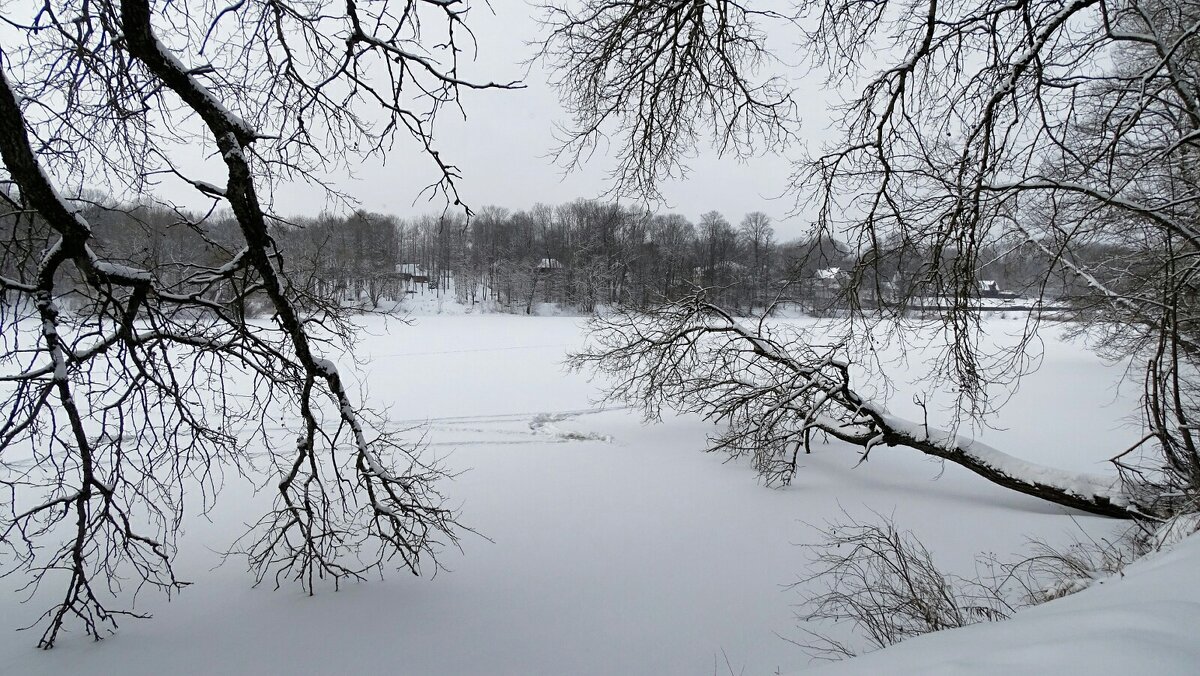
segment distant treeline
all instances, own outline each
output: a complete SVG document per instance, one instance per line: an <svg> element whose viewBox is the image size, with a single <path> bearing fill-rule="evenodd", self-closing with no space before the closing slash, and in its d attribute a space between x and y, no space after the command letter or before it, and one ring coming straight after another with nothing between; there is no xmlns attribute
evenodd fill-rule
<svg viewBox="0 0 1200 676"><path fill-rule="evenodd" d="M716 302L745 313L781 300L819 314L852 302L843 291L852 286L859 290L854 302L904 301L941 293L927 290L939 267L931 254L885 241L876 246L852 245L823 234L778 243L771 219L762 212L748 213L735 224L716 210L703 214L697 224L678 214L655 214L641 208L583 199L556 206L540 204L522 211L486 206L468 219L456 213L427 215L409 219L361 211L276 222L273 235L295 288L311 299L376 308L415 293L454 294L459 302L528 313L536 303L549 302L588 312L603 304L653 304L706 286ZM193 284L205 261L225 261L240 248L240 233L232 218L218 214L205 217L156 206L112 204L95 198L77 203L105 248L97 253L115 262L150 271L168 288ZM979 267L979 280L1012 293L1069 296L1075 284L1066 278L1053 289L1041 288L1047 272L1027 245L998 243ZM35 265L26 252L44 250L50 243L45 229L28 213L0 216L0 235L9 243L30 238L35 246L5 246L0 261L4 276L23 280ZM246 278L241 288L216 288L206 291L215 299L248 299L255 280Z"/></svg>

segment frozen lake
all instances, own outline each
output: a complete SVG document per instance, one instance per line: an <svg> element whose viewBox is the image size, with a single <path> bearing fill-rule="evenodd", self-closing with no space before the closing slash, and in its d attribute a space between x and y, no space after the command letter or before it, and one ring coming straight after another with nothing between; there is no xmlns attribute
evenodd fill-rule
<svg viewBox="0 0 1200 676"><path fill-rule="evenodd" d="M848 448L829 446L803 458L794 485L780 490L760 486L749 466L700 452L712 427L701 420L675 417L647 427L636 411L599 406L600 387L562 368L563 353L582 345L581 319L471 315L418 317L414 325L364 319L358 381L370 402L406 426L426 425L429 450L462 474L443 488L477 533L440 557L446 570L429 579L399 573L307 597L296 587L255 587L238 559L217 567L221 552L264 507L270 496L256 495L246 481L230 479L210 520L188 519L176 568L193 585L169 602L150 593L138 598L137 609L154 613L153 621L124 620L118 635L95 646L77 630L65 635L50 654L33 650L37 635L12 630L34 621L38 609L8 590L0 614L0 674L106 673L139 674L275 673L532 674L762 674L803 669L810 658L785 638L803 638L794 616L798 595L785 587L804 573L814 524L879 512L919 535L944 569L969 575L977 552L1016 553L1029 536L1061 543L1080 532L1107 535L1116 524L1006 491L956 467L944 467L906 449L880 449L860 468ZM1129 394L1113 388L1121 370L1047 334L1046 362L1022 387L983 439L1018 457L1071 470L1108 471L1102 461L1136 436L1122 418L1133 411Z"/></svg>

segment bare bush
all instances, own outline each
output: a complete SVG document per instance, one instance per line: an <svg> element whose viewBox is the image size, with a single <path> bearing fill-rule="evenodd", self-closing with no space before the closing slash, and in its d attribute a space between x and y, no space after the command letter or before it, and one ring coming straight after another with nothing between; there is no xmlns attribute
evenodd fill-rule
<svg viewBox="0 0 1200 676"><path fill-rule="evenodd" d="M945 629L1007 618L1015 610L995 588L974 580L946 574L934 564L932 555L911 532L898 530L891 518L880 517L877 523L829 523L821 532L821 543L808 546L815 571L797 582L795 586L803 590L802 609L797 617L803 621L849 621L875 649L887 647L908 638ZM813 641L800 644L817 657L834 658L851 657L858 652L847 644L816 632L805 630Z"/></svg>
<svg viewBox="0 0 1200 676"><path fill-rule="evenodd" d="M1145 531L1134 527L1123 532L1116 537L1096 539L1088 537L1076 539L1064 546L1055 546L1039 539L1031 540L1027 546L1030 552L1022 558L999 563L993 556L986 559L987 569L993 571L993 583L1006 589L1009 596L1019 593L1018 603L1022 605L1036 605L1084 590L1097 581L1122 574L1128 565L1150 551Z"/></svg>
<svg viewBox="0 0 1200 676"><path fill-rule="evenodd" d="M1152 550L1156 533L1136 523L1111 537L1096 539L1084 532L1063 546L1036 539L1028 541L1025 555L1003 559L993 554L976 556L975 572L970 578L949 573L935 564L933 556L913 532L899 529L892 518L875 513L873 522L863 523L847 516L818 528L818 542L806 546L811 555L812 571L792 585L802 596L797 618L803 622L849 623L872 649L882 649L918 635L980 623L1007 619L1019 609L1047 602L1084 590L1096 582L1122 575L1127 565ZM795 642L817 659L839 659L856 656L861 650L848 641L835 638L830 631L800 627L809 638Z"/></svg>

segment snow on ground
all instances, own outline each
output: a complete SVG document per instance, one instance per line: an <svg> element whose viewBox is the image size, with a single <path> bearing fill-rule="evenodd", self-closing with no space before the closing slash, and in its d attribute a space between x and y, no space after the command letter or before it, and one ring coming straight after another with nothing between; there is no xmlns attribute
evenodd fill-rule
<svg viewBox="0 0 1200 676"><path fill-rule="evenodd" d="M1194 638L1200 607L1200 537L1190 537L1168 552L1153 554L1128 568L1124 576L1057 601L1024 610L1008 622L978 625L918 637L892 647L820 669L798 672L815 676L846 676L854 674L886 674L898 676L1049 674L1193 674L1200 671L1200 644Z"/></svg>
<svg viewBox="0 0 1200 676"><path fill-rule="evenodd" d="M270 498L232 480L210 520L188 521L177 568L193 585L170 602L149 593L139 597L137 608L155 614L151 621L125 620L117 636L95 645L75 631L48 654L34 650L35 634L10 630L34 621L38 610L8 590L0 604L0 674L119 673L124 675L175 674L688 674L797 672L810 666L808 656L783 638L802 638L793 616L798 595L785 587L803 574L808 555L801 547L826 520L889 514L901 528L915 530L945 569L967 575L977 552L1016 553L1029 536L1062 543L1084 530L1099 537L1113 532L1114 523L1062 509L988 484L975 476L893 448L857 468L847 449L830 447L805 458L794 485L781 490L762 488L747 466L700 452L711 426L687 417L645 427L635 411L597 406L597 386L561 368L562 354L583 342L578 318L469 315L418 316L413 327L376 317L364 320L362 386L374 406L387 408L396 422L427 425L430 450L464 473L444 489L478 533L441 557L446 570L429 579L400 574L306 597L296 588L256 587L235 559L218 568L219 554ZM991 658L968 659L960 653L985 642L1015 671L1074 671L1078 650L1090 650L1125 621L1141 623L1117 644L1126 655L1165 655L1160 674L1196 660L1187 644L1165 652L1160 642L1175 638L1162 623L1145 618L1170 578L1190 565L1188 589L1169 610L1177 632L1195 624L1199 542L1189 543L1110 587L1132 591L1115 599L1091 592L1026 613L1013 623L954 632L900 648L914 666L924 644L944 653L944 673L986 672ZM983 430L980 438L1022 458L1069 469L1102 470L1101 460L1135 436L1118 418L1131 410L1129 396L1111 388L1118 373L1076 347L1050 341L1045 367L1019 391L997 430ZM892 673L886 652L868 666L838 665L836 673ZM1146 601L1140 608L1124 608L1125 595ZM1101 664L1089 673L1128 673Z"/></svg>

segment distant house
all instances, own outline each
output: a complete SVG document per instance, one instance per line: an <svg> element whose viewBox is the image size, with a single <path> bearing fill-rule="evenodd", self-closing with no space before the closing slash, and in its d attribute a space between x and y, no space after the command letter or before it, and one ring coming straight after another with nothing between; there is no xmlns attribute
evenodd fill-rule
<svg viewBox="0 0 1200 676"><path fill-rule="evenodd" d="M414 288L418 285L428 285L429 281L429 276L427 271L420 264L412 263L395 264L395 271L392 276L407 286L406 293L415 293Z"/></svg>
<svg viewBox="0 0 1200 676"><path fill-rule="evenodd" d="M424 277L427 279L428 275L427 271L420 264L412 263L395 264L395 273L403 279L408 280L415 277Z"/></svg>
<svg viewBox="0 0 1200 676"><path fill-rule="evenodd" d="M539 262L536 269L540 273L552 273L563 269L563 265L557 259L551 258L542 258Z"/></svg>
<svg viewBox="0 0 1200 676"><path fill-rule="evenodd" d="M994 298L1001 297L1002 293L998 282L994 280L979 280L977 281L980 296L986 298Z"/></svg>
<svg viewBox="0 0 1200 676"><path fill-rule="evenodd" d="M713 263L711 267L699 266L693 267L693 278L699 282L710 284L724 284L746 274L747 266L735 261L721 260Z"/></svg>
<svg viewBox="0 0 1200 676"><path fill-rule="evenodd" d="M838 267L829 267L817 270L814 276L812 289L813 302L820 304L829 304L836 300L841 294L849 278L849 274Z"/></svg>

